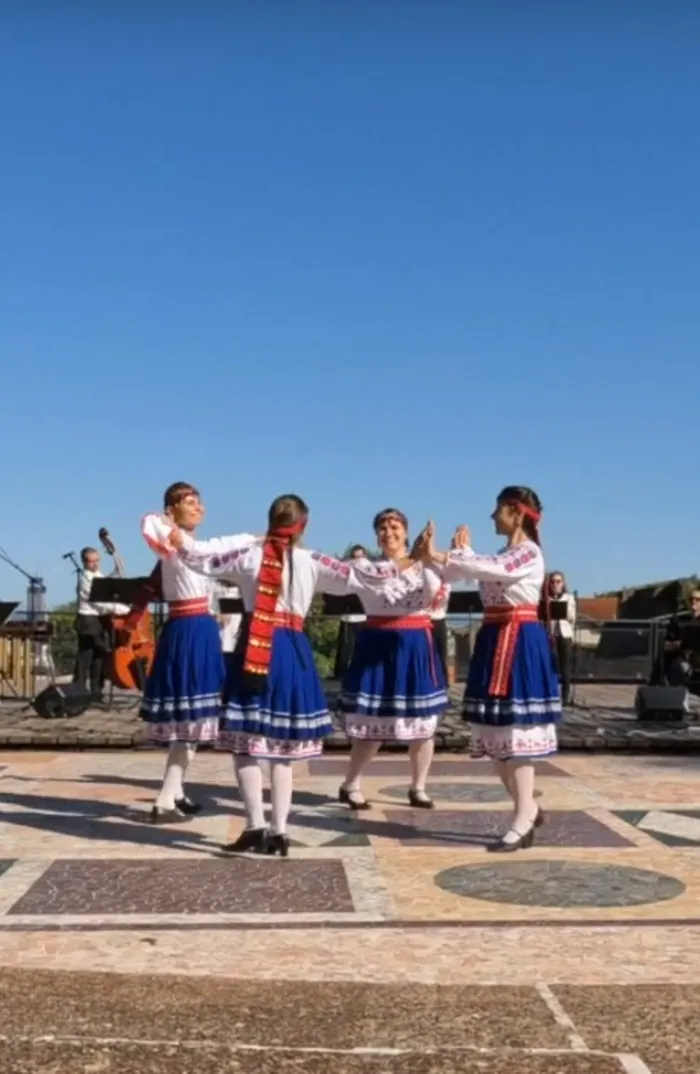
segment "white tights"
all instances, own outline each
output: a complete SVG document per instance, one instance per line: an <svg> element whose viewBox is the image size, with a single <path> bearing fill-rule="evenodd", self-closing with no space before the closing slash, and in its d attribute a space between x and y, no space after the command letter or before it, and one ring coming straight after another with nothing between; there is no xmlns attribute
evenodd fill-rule
<svg viewBox="0 0 700 1074"><path fill-rule="evenodd" d="M495 765L500 778L514 802L515 814L510 828L504 837L505 842L514 841L526 833L536 818L538 809L535 798L535 765L530 761L494 761Z"/></svg>
<svg viewBox="0 0 700 1074"><path fill-rule="evenodd" d="M186 772L196 752L196 746L185 743L176 742L171 745L168 752L164 777L162 786L156 801L156 807L166 812L175 809L175 802L185 797L184 780Z"/></svg>
<svg viewBox="0 0 700 1074"><path fill-rule="evenodd" d="M377 742L360 740L352 740L351 754L344 784L345 789L350 793L359 793L360 778L363 771L379 750L381 743ZM426 782L434 754L434 739L411 742L409 746L409 757L411 769L411 789L420 792L425 792Z"/></svg>
<svg viewBox="0 0 700 1074"><path fill-rule="evenodd" d="M234 767L240 792L245 806L248 829L259 829L265 827L265 813L263 799L263 776L259 761L255 758L245 755L234 755ZM272 822L273 831L277 834L285 834L292 800L293 775L291 762L287 760L270 760L270 783Z"/></svg>

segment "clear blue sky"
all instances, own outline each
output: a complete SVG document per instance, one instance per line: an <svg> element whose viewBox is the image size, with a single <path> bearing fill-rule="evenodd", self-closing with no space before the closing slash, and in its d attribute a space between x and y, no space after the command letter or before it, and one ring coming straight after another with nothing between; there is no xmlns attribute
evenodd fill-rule
<svg viewBox="0 0 700 1074"><path fill-rule="evenodd" d="M584 592L698 571L697 415L700 398L698 270L700 251L700 5L690 3L338 2L200 3L95 5L71 2L6 4L0 17L0 129L3 133L0 232L3 494L0 542L26 569L44 573L53 604L69 595L72 581L60 554L95 541L98 527L108 525L133 574L151 567L137 524L173 479L199 483L208 506L207 535L261 527L270 498L284 490L301 492L313 509L310 544L332 550L372 538L370 519L384 505L400 506L418 527L432 514L445 541L460 520L470 523L479 549L496 547L488 517L495 494L504 483L525 482L538 489L546 508L543 534L550 561ZM23 596L23 581L0 565L0 597Z"/></svg>

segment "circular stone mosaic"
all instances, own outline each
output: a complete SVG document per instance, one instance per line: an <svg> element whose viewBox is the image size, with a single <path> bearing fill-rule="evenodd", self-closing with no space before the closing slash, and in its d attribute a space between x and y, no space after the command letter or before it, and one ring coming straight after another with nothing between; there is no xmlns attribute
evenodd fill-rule
<svg viewBox="0 0 700 1074"><path fill-rule="evenodd" d="M428 784L426 788L428 795L436 801L492 803L510 801L510 797L501 783L495 784L459 782L461 783L438 783ZM380 794L391 799L406 801L408 792L406 785L400 785L381 788ZM535 796L540 796L538 791Z"/></svg>
<svg viewBox="0 0 700 1074"><path fill-rule="evenodd" d="M505 862L488 866L458 866L443 871L435 877L436 885L446 891L469 898L516 905L553 908L582 907L628 907L670 900L682 894L686 888L679 880L656 872L621 866L555 861L536 861L532 862Z"/></svg>

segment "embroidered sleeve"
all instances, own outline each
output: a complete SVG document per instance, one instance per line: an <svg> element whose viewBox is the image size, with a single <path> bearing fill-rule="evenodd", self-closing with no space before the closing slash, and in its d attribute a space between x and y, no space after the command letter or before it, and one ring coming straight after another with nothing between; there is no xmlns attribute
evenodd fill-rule
<svg viewBox="0 0 700 1074"><path fill-rule="evenodd" d="M350 565L320 552L315 552L310 555L316 571L315 591L341 595L352 593L359 595L370 592L382 595L390 605L398 604L409 594L425 587L422 571L414 566L402 572L392 564L376 564L367 559L354 559Z"/></svg>
<svg viewBox="0 0 700 1074"><path fill-rule="evenodd" d="M162 585L162 572L161 563L158 562L143 586L138 590L130 611L125 621L124 625L127 630L134 630L143 616L146 609L150 603L161 602L163 598Z"/></svg>
<svg viewBox="0 0 700 1074"><path fill-rule="evenodd" d="M447 562L439 570L444 581L472 580L485 581L493 580L514 583L530 575L539 558L534 546L513 548L494 556L480 555L469 549L458 549L449 551Z"/></svg>
<svg viewBox="0 0 700 1074"><path fill-rule="evenodd" d="M187 534L183 534L184 542L183 547L178 553L183 562L195 572L209 577L231 576L237 579L252 572L250 553L257 545L255 536L244 534L199 541Z"/></svg>
<svg viewBox="0 0 700 1074"><path fill-rule="evenodd" d="M430 610L433 612L441 611L447 608L450 594L450 585L443 581L440 585L437 593L430 605Z"/></svg>

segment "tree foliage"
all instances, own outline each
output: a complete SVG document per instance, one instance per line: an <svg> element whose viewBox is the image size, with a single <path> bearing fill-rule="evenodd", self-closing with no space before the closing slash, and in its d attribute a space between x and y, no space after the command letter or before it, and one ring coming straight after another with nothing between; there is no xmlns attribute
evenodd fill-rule
<svg viewBox="0 0 700 1074"><path fill-rule="evenodd" d="M54 627L54 632L51 644L51 649L57 673L61 675L73 674L77 650L77 637L75 629L77 606L75 600L57 606L49 614Z"/></svg>

